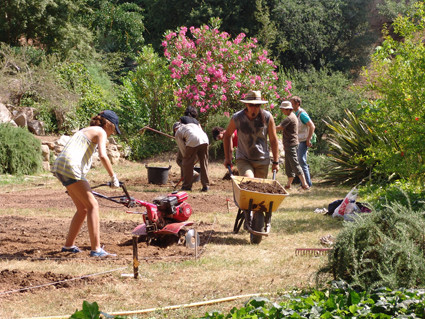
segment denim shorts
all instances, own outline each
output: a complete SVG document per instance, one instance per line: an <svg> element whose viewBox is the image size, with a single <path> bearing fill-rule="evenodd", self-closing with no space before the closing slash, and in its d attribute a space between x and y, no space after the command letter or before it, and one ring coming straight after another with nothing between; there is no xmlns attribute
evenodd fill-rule
<svg viewBox="0 0 425 319"><path fill-rule="evenodd" d="M78 180L70 178L55 172L54 174L62 184L62 185L66 187L72 184L77 182Z"/></svg>

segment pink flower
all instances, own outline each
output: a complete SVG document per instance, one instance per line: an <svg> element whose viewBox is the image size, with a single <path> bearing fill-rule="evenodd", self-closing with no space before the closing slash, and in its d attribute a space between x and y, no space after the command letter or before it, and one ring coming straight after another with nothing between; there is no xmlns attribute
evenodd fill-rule
<svg viewBox="0 0 425 319"><path fill-rule="evenodd" d="M225 117L230 117L230 116L229 112L224 112L223 115L227 116Z"/></svg>
<svg viewBox="0 0 425 319"><path fill-rule="evenodd" d="M275 84L278 79L273 62L267 58L268 51L256 47L257 39L247 39L245 34L241 33L233 40L227 32L221 32L217 29L211 29L205 25L199 28L189 27L191 35L187 35L188 28L182 27L178 29L177 34L173 32L166 35L163 43L164 55L168 60L172 78L181 88L173 93L182 107L189 105L196 106L201 113L211 112L224 107L229 111L246 92L254 87L259 90L267 91L271 109L276 106L277 89ZM290 94L290 86L287 85L286 94ZM230 116L228 111L226 116Z"/></svg>

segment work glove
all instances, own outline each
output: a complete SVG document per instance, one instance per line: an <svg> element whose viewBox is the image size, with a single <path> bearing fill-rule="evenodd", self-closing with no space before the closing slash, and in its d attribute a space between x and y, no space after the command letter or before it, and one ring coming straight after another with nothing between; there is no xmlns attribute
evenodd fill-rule
<svg viewBox="0 0 425 319"><path fill-rule="evenodd" d="M116 188L120 187L120 183L116 175L117 174L113 174L113 176L111 178L110 187L112 188Z"/></svg>

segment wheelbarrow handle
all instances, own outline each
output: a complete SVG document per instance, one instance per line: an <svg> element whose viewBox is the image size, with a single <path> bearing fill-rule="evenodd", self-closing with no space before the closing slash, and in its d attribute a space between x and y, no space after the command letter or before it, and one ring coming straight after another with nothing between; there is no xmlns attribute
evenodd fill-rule
<svg viewBox="0 0 425 319"><path fill-rule="evenodd" d="M277 171L275 170L273 170L273 180L277 179L276 178L276 175Z"/></svg>
<svg viewBox="0 0 425 319"><path fill-rule="evenodd" d="M232 173L231 165L227 165L227 168L229 172L230 176L234 175Z"/></svg>

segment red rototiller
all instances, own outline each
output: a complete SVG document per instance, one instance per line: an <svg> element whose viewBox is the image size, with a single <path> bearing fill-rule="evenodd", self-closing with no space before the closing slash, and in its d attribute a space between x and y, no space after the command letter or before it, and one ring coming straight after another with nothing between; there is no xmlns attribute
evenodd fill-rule
<svg viewBox="0 0 425 319"><path fill-rule="evenodd" d="M95 196L123 205L128 208L133 208L142 207L146 209L146 212L132 211L126 211L130 214L141 214L144 222L133 229L132 234L138 236L144 236L148 243L153 239L162 238L166 236L175 236L180 244L184 244L186 232L185 226L190 226L194 223L188 220L193 211L191 205L186 202L188 194L182 191L173 192L165 196L155 198L152 203L137 199L130 196L126 188L125 184L120 182L120 186L125 194L118 196L108 196L92 191ZM109 186L109 184L102 184L91 188L94 189L103 186Z"/></svg>
<svg viewBox="0 0 425 319"><path fill-rule="evenodd" d="M123 205L128 208L145 208L147 211L127 211L127 213L134 214L141 214L143 217L143 223L135 227L132 232L133 238L133 259L134 277L138 278L138 249L137 245L139 237L143 237L148 244L154 239L173 239L179 244L185 244L190 248L194 240L199 243L199 238L194 237L196 233L192 230L186 229L186 226L190 226L194 223L188 220L193 211L191 205L186 202L188 195L186 192L180 191L173 192L163 196L155 198L152 203L133 198L129 194L124 183L119 182L124 194L119 196L108 196L92 191L95 196ZM109 186L109 183L91 187L94 189L103 186Z"/></svg>

